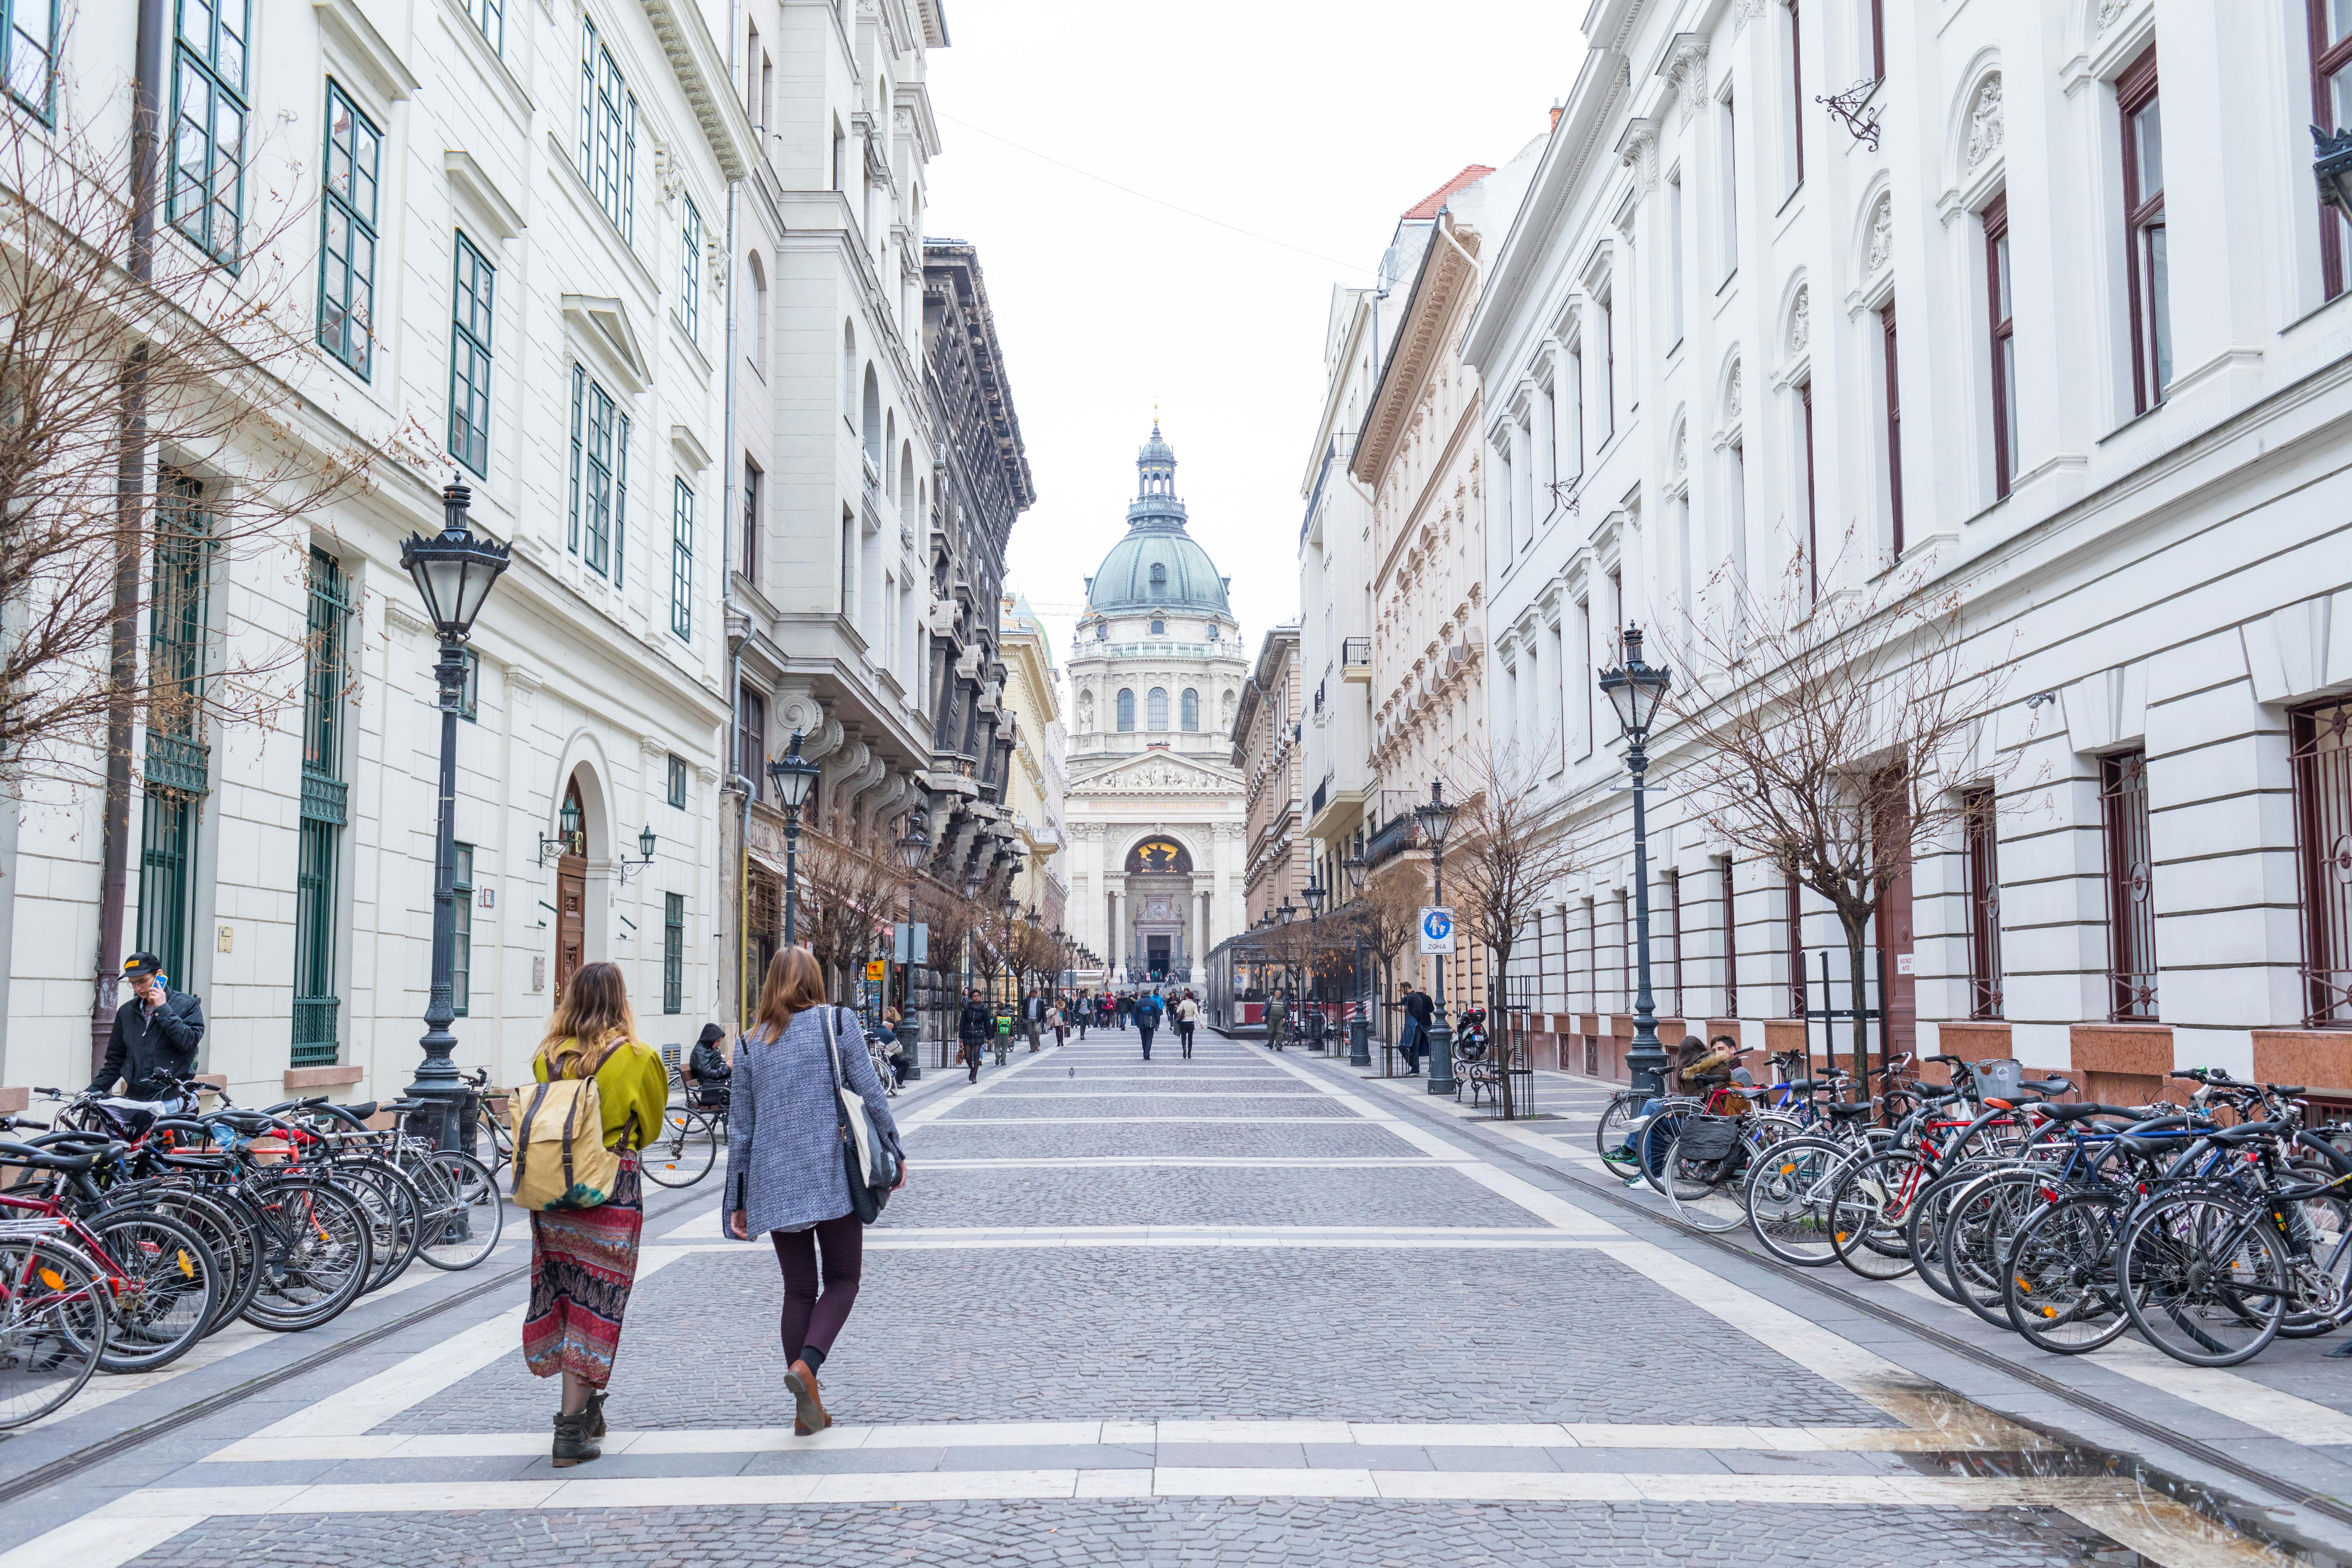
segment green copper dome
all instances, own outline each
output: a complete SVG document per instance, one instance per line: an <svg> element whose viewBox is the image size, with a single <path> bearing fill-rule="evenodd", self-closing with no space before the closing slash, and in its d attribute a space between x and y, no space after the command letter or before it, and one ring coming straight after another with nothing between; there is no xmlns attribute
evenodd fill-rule
<svg viewBox="0 0 2352 1568"><path fill-rule="evenodd" d="M1099 613L1165 610L1229 614L1225 583L1204 550L1185 531L1186 509L1174 492L1175 457L1155 421L1150 440L1139 452L1139 493L1129 508L1129 532L1114 545L1087 585L1089 610Z"/></svg>

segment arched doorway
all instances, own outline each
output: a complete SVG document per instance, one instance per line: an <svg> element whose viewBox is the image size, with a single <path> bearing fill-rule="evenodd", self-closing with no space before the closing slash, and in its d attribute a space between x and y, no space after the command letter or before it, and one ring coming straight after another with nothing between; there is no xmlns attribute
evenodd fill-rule
<svg viewBox="0 0 2352 1568"><path fill-rule="evenodd" d="M1158 984L1188 980L1202 952L1192 905L1192 855L1184 844L1164 832L1155 832L1130 847L1124 863L1127 910L1132 936L1122 945L1132 957L1126 965L1137 980Z"/></svg>
<svg viewBox="0 0 2352 1568"><path fill-rule="evenodd" d="M557 863L556 905L557 909L554 991L559 998L584 962L586 890L587 876L585 812L577 775L568 781L559 816L558 834L564 848Z"/></svg>

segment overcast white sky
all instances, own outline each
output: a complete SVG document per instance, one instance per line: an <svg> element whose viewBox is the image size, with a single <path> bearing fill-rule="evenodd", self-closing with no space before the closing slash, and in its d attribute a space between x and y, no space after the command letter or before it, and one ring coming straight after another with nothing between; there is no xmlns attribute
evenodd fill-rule
<svg viewBox="0 0 2352 1568"><path fill-rule="evenodd" d="M1194 534L1233 582L1234 606L1252 650L1265 627L1297 614L1296 548L1308 445L1319 411L1323 337L1333 284L1367 282L1401 213L1468 163L1500 165L1548 124L1548 110L1573 83L1582 55L1576 0L1200 0L1175 7L1103 0L946 0L952 47L930 55L930 88L946 151L933 165L927 231L977 244L1039 500L1013 530L1009 580L1045 613L1062 658L1085 579L1122 531L1136 454L1159 405ZM1207 222L1112 188L1104 179L1220 222Z"/></svg>

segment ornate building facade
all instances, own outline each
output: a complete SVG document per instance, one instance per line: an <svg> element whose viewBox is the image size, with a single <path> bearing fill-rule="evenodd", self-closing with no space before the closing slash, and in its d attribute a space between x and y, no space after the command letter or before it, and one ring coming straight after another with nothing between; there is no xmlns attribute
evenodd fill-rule
<svg viewBox="0 0 2352 1568"><path fill-rule="evenodd" d="M1116 981L1200 981L1206 952L1244 925L1244 781L1230 761L1232 734L1248 668L1223 576L1186 529L1186 511L1174 489L1175 457L1156 424L1137 461L1139 489L1128 511L1128 529L1087 582L1087 611L1077 623L1070 660L1069 878L1072 934L1104 958Z"/></svg>

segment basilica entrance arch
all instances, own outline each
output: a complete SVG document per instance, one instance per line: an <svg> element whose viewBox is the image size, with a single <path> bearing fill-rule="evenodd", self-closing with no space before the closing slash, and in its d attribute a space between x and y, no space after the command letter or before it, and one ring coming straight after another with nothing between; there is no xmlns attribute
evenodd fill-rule
<svg viewBox="0 0 2352 1568"><path fill-rule="evenodd" d="M1123 868L1131 929L1124 949L1134 955L1128 967L1139 982L1160 983L1187 981L1203 952L1193 889L1194 859L1189 847L1174 835L1156 830L1137 841L1127 852Z"/></svg>

